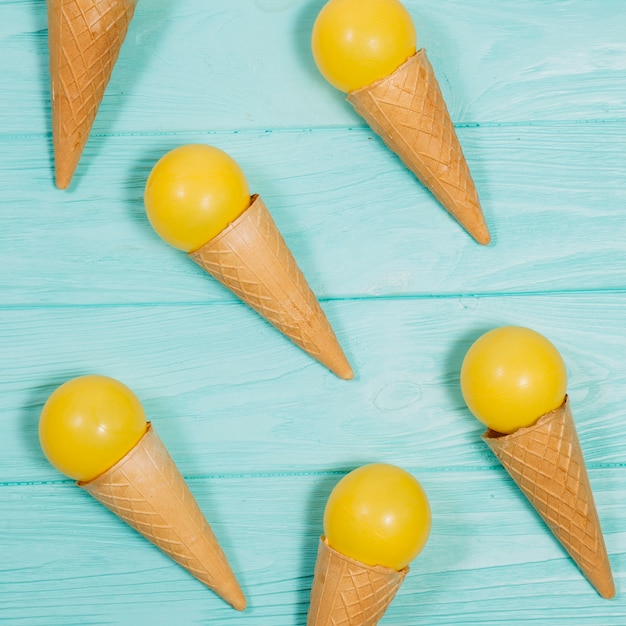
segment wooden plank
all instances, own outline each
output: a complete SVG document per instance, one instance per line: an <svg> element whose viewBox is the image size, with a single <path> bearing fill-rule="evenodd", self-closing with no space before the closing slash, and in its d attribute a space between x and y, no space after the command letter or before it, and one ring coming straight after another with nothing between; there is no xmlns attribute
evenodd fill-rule
<svg viewBox="0 0 626 626"><path fill-rule="evenodd" d="M42 455L37 438L38 415L49 394L66 379L88 373L103 373L125 382L140 398L148 415L186 474L239 474L329 469L340 470L373 458L418 468L479 468L498 464L479 437L483 429L467 410L461 397L458 379L462 358L473 341L488 329L507 324L530 326L550 338L562 353L570 374L568 387L587 461L593 468L622 464L626 423L623 418L626 294L483 298L401 299L328 303L325 307L357 375L354 381L340 381L243 305L218 305L36 308L0 311L0 368L3 372L0 390L5 421L0 446L4 481L56 480L59 476Z"/></svg>
<svg viewBox="0 0 626 626"><path fill-rule="evenodd" d="M229 130L326 127L363 125L338 91L328 85L316 69L310 50L310 32L321 4L292 0L267 0L208 3L197 0L155 0L140 3L94 127L94 134L106 134L210 129ZM626 6L621 2L602 2L592 8L586 0L571 0L566 4L537 0L494 3L484 0L469 4L463 0L442 0L437 3L408 0L404 1L415 22L420 44L428 50L454 121L461 124L564 120L623 119L626 114L626 60L623 43ZM46 15L44 0L4 2L0 8L0 90L4 102L0 110L0 132L18 135L50 133Z"/></svg>
<svg viewBox="0 0 626 626"><path fill-rule="evenodd" d="M205 2L201 0L141 0L74 182L67 193L54 189L45 0L5 0L0 5L0 454L0 622L10 624L202 624L295 626L304 623L325 500L343 473L364 462L387 461L410 469L424 485L434 511L432 536L381 624L621 626L626 622L625 446L626 208L626 2L442 0L404 0L434 66L478 188L494 238L488 249L477 246L382 144L315 68L309 47L310 31L322 1L272 0ZM606 603L593 591L479 438L483 429L465 408L457 382L464 352L482 332L505 323L530 326L550 337L566 360L573 409L617 582L617 599ZM69 378L91 371L115 376L133 388L204 509L248 596L250 609L238 614L53 469L39 450L38 415L51 390ZM142 189L151 166L168 148L195 141L214 144L230 152L243 166L253 191L261 193L333 325L356 371L355 381L341 381L304 354L153 233L142 210Z"/></svg>
<svg viewBox="0 0 626 626"><path fill-rule="evenodd" d="M304 624L325 500L341 474L319 472L311 475L275 475L189 479L189 484L221 544L247 596L250 607L243 613L237 613L91 498L72 485L57 483L0 487L4 526L0 538L3 566L0 576L0 621L38 625L172 623L294 626ZM549 614L550 624L617 625L626 620L626 606L620 597L611 602L599 598L501 469L494 470L414 472L427 491L433 512L433 530L423 553L417 558L381 625L426 623L439 626L542 623ZM591 477L618 588L622 586L626 541L622 521L626 513L623 469L593 469Z"/></svg>
<svg viewBox="0 0 626 626"><path fill-rule="evenodd" d="M553 125L524 128L461 129L460 133L493 234L493 243L485 248L476 244L381 142L364 131L184 135L98 138L88 146L75 187L67 193L54 189L46 140L0 141L0 161L4 168L6 209L0 213L0 265L7 269L0 276L0 303L13 305L230 301L233 297L181 253L158 239L146 220L142 197L149 170L163 153L180 144L198 142L211 143L229 152L244 167L252 192L261 193L315 293L321 298L511 293L621 289L626 288L626 223L622 210L626 205L626 128L618 123L599 125Z"/></svg>

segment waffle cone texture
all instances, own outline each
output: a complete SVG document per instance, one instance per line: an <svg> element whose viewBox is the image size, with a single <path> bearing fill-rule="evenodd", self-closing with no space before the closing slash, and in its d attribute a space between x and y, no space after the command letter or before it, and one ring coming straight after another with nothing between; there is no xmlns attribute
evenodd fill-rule
<svg viewBox="0 0 626 626"><path fill-rule="evenodd" d="M400 571L380 566L369 566L341 554L328 545L327 539L323 536L320 540L314 574L310 605L306 626L375 626L383 616L396 594L408 572L408 566Z"/></svg>
<svg viewBox="0 0 626 626"><path fill-rule="evenodd" d="M423 48L387 77L349 93L347 99L385 143L432 193L448 212L452 214L478 243L489 244L490 237L476 189L434 72Z"/></svg>
<svg viewBox="0 0 626 626"><path fill-rule="evenodd" d="M263 202L259 196L253 196L250 207L218 235L188 255L198 264L302 349L342 379L352 379L353 372L329 322Z"/></svg>
<svg viewBox="0 0 626 626"><path fill-rule="evenodd" d="M544 415L533 425L508 435L502 435L488 429L483 438L556 537L579 567L585 576L603 598L612 598L616 593L609 560L581 448L572 416L568 397L559 408Z"/></svg>
<svg viewBox="0 0 626 626"><path fill-rule="evenodd" d="M93 480L78 484L85 490L123 520L238 610L243 610L247 604L242 591L217 540L192 494L165 447L149 423L147 432L131 451L109 470Z"/></svg>
<svg viewBox="0 0 626 626"><path fill-rule="evenodd" d="M50 74L52 109L52 132L53 136L56 183L63 190L69 186L87 141L100 104L135 10L136 0L47 0Z"/></svg>

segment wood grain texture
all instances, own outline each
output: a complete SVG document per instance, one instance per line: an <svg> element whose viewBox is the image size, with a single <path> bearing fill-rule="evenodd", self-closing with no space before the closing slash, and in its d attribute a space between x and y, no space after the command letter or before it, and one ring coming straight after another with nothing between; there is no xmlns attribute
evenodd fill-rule
<svg viewBox="0 0 626 626"><path fill-rule="evenodd" d="M285 625L304 624L324 502L341 475L319 472L311 475L277 475L188 477L189 485L226 553L248 599L250 607L240 615L72 483L56 483L3 488L4 518L0 547L5 555L0 580L3 618L9 623L47 624L157 623ZM621 624L626 617L622 601L607 602L596 596L560 546L501 469L486 471L415 472L434 503L432 534L381 623L446 625L498 623L541 624L545 616L555 616L548 623ZM619 521L626 513L626 499L615 497L615 486L626 478L624 468L607 473L596 469L590 475L614 568L624 567L624 527Z"/></svg>
<svg viewBox="0 0 626 626"><path fill-rule="evenodd" d="M381 141L365 130L228 134L195 133L171 136L97 137L88 144L73 190L64 193L53 188L48 140L39 138L0 142L0 158L5 165L7 210L0 233L0 264L12 270L0 275L1 302L14 305L224 301L233 297L181 253L159 240L147 221L142 201L145 182L152 166L168 150L183 143L204 142L228 151L243 167L252 190L263 198L316 295L323 298L513 293L621 289L626 285L626 171L626 131L622 123L582 125L570 124L541 127L459 128L459 132L494 239L489 247L478 247Z"/></svg>
<svg viewBox="0 0 626 626"><path fill-rule="evenodd" d="M197 0L152 0L140 3L93 129L96 134L197 130L201 129L226 130L327 127L364 124L339 92L327 84L316 69L309 46L311 28L323 0L236 0L202 3ZM605 0L592 10L586 0L507 0L494 7L486 1L444 0L436 1L408 0L404 3L415 21L420 45L427 49L454 122L463 124L571 120L623 119L626 112L626 48L623 37L626 8L619 0ZM4 53L0 58L0 92L6 105L0 109L0 132L20 135L49 132L47 82L48 78L45 0L14 0L2 2L0 33Z"/></svg>
<svg viewBox="0 0 626 626"><path fill-rule="evenodd" d="M474 243L316 71L309 47L310 30L324 0L141 0L74 181L67 193L54 189L45 0L0 0L0 622L27 625L151 624L304 625L325 499L342 474L363 463L382 460L406 467L425 485L433 510L433 534L380 625L622 626L626 621L626 421L624 417L626 377L626 4L619 0L590 3L583 0L405 0L439 80L480 195L494 241L486 249ZM464 406L457 379L467 347L484 331L503 324L527 325L550 337L565 358L573 410L615 576L618 596L610 603L597 596L480 439L482 428ZM38 445L37 424L42 405L55 387L73 376L96 372L116 377L135 390L219 538L250 602L247 612L235 611L48 465ZM189 142L211 143L229 152L243 167L253 192L261 194L331 322L357 374L354 381L340 381L274 330L187 258L158 239L145 218L141 194L151 166L168 149Z"/></svg>
<svg viewBox="0 0 626 626"><path fill-rule="evenodd" d="M147 413L186 474L207 472L228 474L290 471L343 470L374 459L425 468L473 468L498 465L478 436L484 430L465 408L459 389L459 370L464 353L483 331L505 324L525 324L545 334L555 343L567 363L572 406L588 462L599 466L621 465L626 434L621 403L626 377L621 364L626 361L626 338L622 335L626 314L625 294L536 297L400 299L330 303L324 307L357 374L354 381L340 381L242 304L102 307L71 307L6 310L0 314L0 342L11 359L3 358L3 402L7 419L0 445L4 476L11 481L54 480L58 475L42 456L37 439L37 420L43 402L58 384L81 373L101 373L124 381L138 393Z"/></svg>

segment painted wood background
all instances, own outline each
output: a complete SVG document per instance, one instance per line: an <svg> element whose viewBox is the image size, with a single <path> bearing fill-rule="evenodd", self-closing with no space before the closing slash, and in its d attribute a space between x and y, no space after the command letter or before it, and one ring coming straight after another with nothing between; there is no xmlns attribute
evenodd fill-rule
<svg viewBox="0 0 626 626"><path fill-rule="evenodd" d="M141 0L72 187L63 193L53 186L45 0L0 0L0 621L11 625L202 624L285 626L304 624L324 503L341 475L364 462L387 461L409 469L426 488L433 510L433 533L382 623L390 625L626 625L626 4L621 0L406 0L423 46L427 48L478 187L494 241L486 249L475 244L369 130L343 98L316 71L309 48L310 31L322 0ZM568 366L570 395L616 579L617 597L609 602L597 596L479 439L482 429L463 405L457 378L465 350L483 331L504 324L528 325L551 338ZM85 373L102 373L122 380L136 392L211 523L249 599L249 609L237 613L53 469L39 451L37 417L49 393L66 379ZM355 381L341 381L307 357L151 230L142 208L143 185L154 162L169 149L188 142L207 142L227 151L240 162L254 192L261 194L329 317L355 369Z"/></svg>

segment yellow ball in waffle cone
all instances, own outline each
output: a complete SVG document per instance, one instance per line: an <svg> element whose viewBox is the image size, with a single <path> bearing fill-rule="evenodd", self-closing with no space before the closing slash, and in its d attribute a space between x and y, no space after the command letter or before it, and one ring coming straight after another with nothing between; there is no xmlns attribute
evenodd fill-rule
<svg viewBox="0 0 626 626"><path fill-rule="evenodd" d="M179 147L164 155L154 167L146 183L145 204L149 220L156 232L171 245L189 253L190 258L217 279L297 345L341 378L353 379L353 372L328 320L262 200L256 195L250 197L243 172L231 157L216 147L193 144Z"/></svg>
<svg viewBox="0 0 626 626"><path fill-rule="evenodd" d="M409 564L422 550L430 533L431 513L427 497L419 482L408 472L391 464L373 463L355 469L340 480L329 496L324 513L324 533L319 544L307 622L307 626L373 626L381 619L397 592L409 569Z"/></svg>
<svg viewBox="0 0 626 626"><path fill-rule="evenodd" d="M490 243L490 235L470 172L432 67L423 49L416 52L417 37L410 14L398 0L329 0L317 16L312 35L313 55L320 71L331 84L348 94L347 99L385 143L475 239L482 244Z"/></svg>
<svg viewBox="0 0 626 626"><path fill-rule="evenodd" d="M103 376L90 375L71 379L56 389L48 399L42 411L39 424L40 443L47 458L58 470L76 480L80 486L238 610L245 608L245 598L215 537L196 501L165 447L146 418L140 402L130 389L115 379Z"/></svg>
<svg viewBox="0 0 626 626"><path fill-rule="evenodd" d="M465 400L475 417L488 427L483 438L539 514L597 591L605 598L613 597L615 589L609 561L588 476L566 393L567 376L563 359L553 344L545 337L531 329L515 326L503 326L483 334L468 350L461 367L461 388Z"/></svg>
<svg viewBox="0 0 626 626"><path fill-rule="evenodd" d="M52 126L57 187L64 189L69 186L87 141L100 104L134 13L136 0L47 0L48 20L49 56L52 109Z"/></svg>

